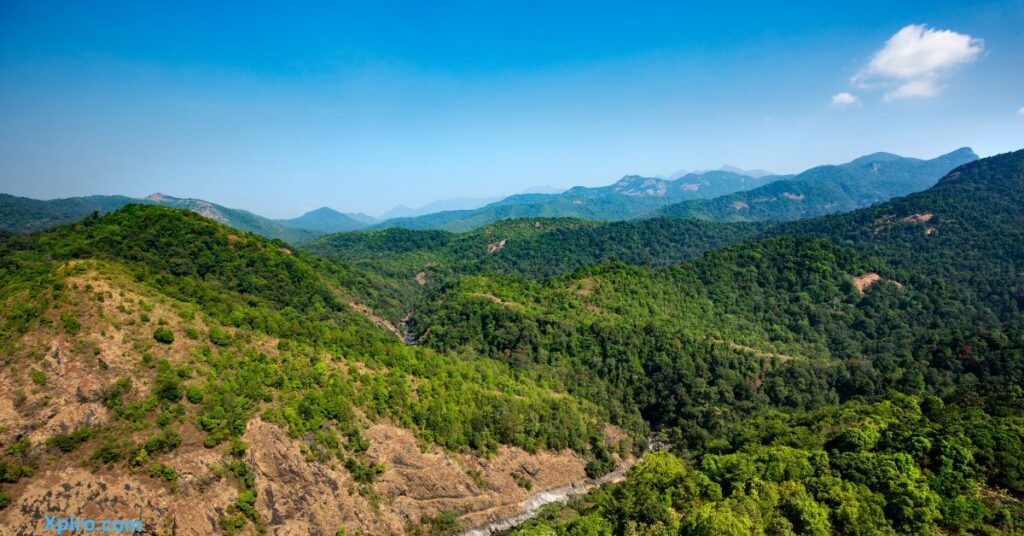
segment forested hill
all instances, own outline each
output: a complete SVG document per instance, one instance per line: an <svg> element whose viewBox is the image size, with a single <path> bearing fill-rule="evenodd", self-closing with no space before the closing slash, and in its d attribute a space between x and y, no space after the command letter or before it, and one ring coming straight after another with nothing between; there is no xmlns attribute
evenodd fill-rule
<svg viewBox="0 0 1024 536"><path fill-rule="evenodd" d="M373 534L417 530L442 514L448 526L457 526L460 516L521 500L531 486L565 487L586 473L602 475L643 446L647 428L635 410L613 415L629 432L607 427L611 408L555 390L547 379L521 377L503 363L403 344L389 326L356 301L351 286L373 284L352 270L292 248L284 242L234 230L190 211L130 204L114 212L39 234L0 236L0 526L27 534L40 523L40 511L81 511L88 503L146 504L137 514L148 526L170 531L174 519L190 519L206 533L263 533L271 526L300 523L322 534L344 527ZM398 504L382 491L393 485L416 490L424 504ZM433 471L428 478L400 464L410 458ZM50 492L55 489L89 489L88 494ZM295 507L275 503L275 497L290 497ZM338 508L317 509L326 496ZM480 464L493 457L499 470Z"/></svg>
<svg viewBox="0 0 1024 536"><path fill-rule="evenodd" d="M396 228L374 231L332 234L300 244L303 249L360 269L364 273L380 276L375 285L358 287L368 292L363 298L393 322L397 322L435 291L444 287L460 275L482 273L514 274L530 277L547 277L566 273L579 267L612 259L643 265L663 266L764 234L767 225L758 223L719 224L710 222L669 218L603 223L574 219L531 218L496 222L476 230L462 233L433 230L419 231Z"/></svg>
<svg viewBox="0 0 1024 536"><path fill-rule="evenodd" d="M665 268L654 269L613 262L582 268L566 276L540 280L482 274L464 277L411 319L422 344L447 351L477 351L532 375L554 367L567 391L612 407L636 407L666 438L673 454L651 457L619 486L594 494L567 511L552 510L522 529L524 534L624 533L666 530L684 534L925 534L943 532L1017 533L1024 528L1024 390L1024 318L1021 314L1022 220L1024 216L1024 150L961 166L928 191L854 213L768 228L768 238L742 243Z"/></svg>
<svg viewBox="0 0 1024 536"><path fill-rule="evenodd" d="M901 157L887 153L878 153L862 157L842 165L816 167L792 177L779 180L758 188L712 199L687 201L665 207L655 214L677 217L694 217L719 221L790 221L828 214L846 212L925 189L933 185L943 176L957 166L977 159L977 155L969 148L963 148L930 160L923 160Z"/></svg>
<svg viewBox="0 0 1024 536"><path fill-rule="evenodd" d="M930 189L872 207L844 214L790 223L768 229L766 235L795 234L826 237L832 241L884 259L907 276L930 281L929 285L968 293L960 296L950 295L949 299L962 302L982 301L1002 318L1012 318L1024 309L1024 283L1020 271L1024 263L1024 150L987 158L956 168Z"/></svg>

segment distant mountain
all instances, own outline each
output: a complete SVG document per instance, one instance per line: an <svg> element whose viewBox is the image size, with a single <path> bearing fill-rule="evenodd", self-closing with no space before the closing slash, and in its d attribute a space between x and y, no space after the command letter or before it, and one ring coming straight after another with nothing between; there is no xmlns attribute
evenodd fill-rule
<svg viewBox="0 0 1024 536"><path fill-rule="evenodd" d="M328 207L322 207L292 219L274 220L279 224L291 229L300 229L327 233L358 230L378 221L373 218L364 214L347 214L336 211Z"/></svg>
<svg viewBox="0 0 1024 536"><path fill-rule="evenodd" d="M0 229L13 233L36 232L81 220L95 211L101 214L111 212L129 204L148 204L187 209L213 220L233 228L291 242L306 240L324 233L307 230L289 228L274 221L244 210L225 207L204 200L180 198L157 193L144 198L135 198L124 196L93 196L46 200L38 200L4 194L0 194Z"/></svg>
<svg viewBox="0 0 1024 536"><path fill-rule="evenodd" d="M929 188L952 169L977 159L977 155L969 148L962 148L931 160L908 158L888 153L876 153L864 156L845 164L816 167L794 176L783 177L758 188L710 199L686 201L659 209L653 214L677 217L694 217L720 221L787 221L853 210Z"/></svg>
<svg viewBox="0 0 1024 536"><path fill-rule="evenodd" d="M478 208L500 199L500 197L476 198L459 197L434 201L418 208L414 208L403 205L398 205L380 216L380 220L385 220L397 218L407 218L420 216L444 211L463 210L470 210Z"/></svg>
<svg viewBox="0 0 1024 536"><path fill-rule="evenodd" d="M775 174L769 171L761 169L744 169L729 165L725 165L718 169L720 170L749 176L756 178L760 178L775 175Z"/></svg>
<svg viewBox="0 0 1024 536"><path fill-rule="evenodd" d="M513 195L475 210L448 211L416 217L391 219L377 225L373 228L399 227L413 229L440 229L452 231L467 231L502 219L526 217L575 217L596 220L621 220L633 218L667 205L685 200L709 198L760 186L772 179L756 178L721 170L698 173L691 173L672 180L632 175L626 176L611 185L602 187L575 187L559 194L541 194L537 193Z"/></svg>
<svg viewBox="0 0 1024 536"><path fill-rule="evenodd" d="M567 188L562 188L544 185L539 185L535 186L532 186L525 189L520 193L529 194L558 194L564 192Z"/></svg>

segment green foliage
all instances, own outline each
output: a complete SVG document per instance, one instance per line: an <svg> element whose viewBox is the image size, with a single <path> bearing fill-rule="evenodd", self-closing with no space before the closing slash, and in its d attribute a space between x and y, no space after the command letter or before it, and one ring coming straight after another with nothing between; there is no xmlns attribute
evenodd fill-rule
<svg viewBox="0 0 1024 536"><path fill-rule="evenodd" d="M97 465L109 465L120 461L125 458L128 449L125 444L114 439L107 439L95 450L91 453L87 460L90 464Z"/></svg>
<svg viewBox="0 0 1024 536"><path fill-rule="evenodd" d="M71 311L62 311L60 315L61 322L66 333L70 335L77 335L81 328L81 325L79 321Z"/></svg>
<svg viewBox="0 0 1024 536"><path fill-rule="evenodd" d="M428 527L428 534L431 536L449 536L457 533L463 530L462 525L456 513L449 511L443 511L423 521Z"/></svg>
<svg viewBox="0 0 1024 536"><path fill-rule="evenodd" d="M21 478L31 476L38 467L38 460L31 454L31 447L27 440L23 439L9 445L3 452L3 456L0 459L0 482L14 483L18 482Z"/></svg>
<svg viewBox="0 0 1024 536"><path fill-rule="evenodd" d="M36 385L41 386L45 386L47 383L47 377L45 373L37 369L33 368L34 369L30 369L29 374L31 381Z"/></svg>
<svg viewBox="0 0 1024 536"><path fill-rule="evenodd" d="M251 235L238 234L192 214L138 206L41 235L0 240L0 295L6 306L0 335L7 348L35 323L51 322L46 304L61 297L62 263L79 258L191 310L210 331L183 366L142 356L155 388L144 398L120 380L102 398L119 425L140 430L156 424L164 434L185 415L184 396L208 447L227 442L225 470L242 482L241 493L219 524L227 532L260 526L252 472L241 459L241 436L255 413L288 429L311 460L342 463L366 489L381 469L360 430L384 418L444 448L487 455L503 443L531 450L572 448L586 457L591 476L611 470L613 454L601 438L605 421L619 425L631 435L624 448L641 452L649 430L672 452L650 454L622 481L571 505L578 515L542 516L523 531L563 534L651 533L842 534L1012 533L1023 529L1024 445L1024 287L1018 273L1024 262L1024 151L964 166L928 191L845 215L777 225L720 225L664 219L608 225L568 220L505 221L466 235L388 231L331 237L310 246L335 258L331 262ZM150 467L150 456L177 445L172 436L138 445L101 439L90 461ZM360 313L365 302L395 322L414 312L401 326L420 344L405 345ZM3 456L5 479L18 480L36 467L23 442ZM870 272L881 277L871 288L857 289L852 277ZM41 296L37 305L15 305L26 296ZM280 340L274 349L254 341Z"/></svg>
<svg viewBox="0 0 1024 536"><path fill-rule="evenodd" d="M157 363L157 370L156 381L154 387L154 395L160 400L168 402L177 402L183 397L183 389L181 379L178 373L172 369L170 363L165 359Z"/></svg>
<svg viewBox="0 0 1024 536"><path fill-rule="evenodd" d="M174 340L174 334L168 327L164 326L160 326L154 330L153 335L154 340L161 343L166 344L171 344Z"/></svg>
<svg viewBox="0 0 1024 536"><path fill-rule="evenodd" d="M173 467L167 466L158 463L150 465L149 473L150 477L164 480L166 482L170 485L171 489L176 489L178 477L177 473Z"/></svg>
<svg viewBox="0 0 1024 536"><path fill-rule="evenodd" d="M689 460L664 452L652 453L630 470L624 482L592 493L576 506L579 517L562 517L526 525L535 531L541 524L556 534L573 534L574 523L592 524L595 518L611 527L611 533L752 534L876 534L983 533L1010 532L1019 529L1024 510L1018 501L997 503L978 494L986 486L985 467L976 460L980 447L959 430L1023 424L1022 417L995 417L972 409L969 418L923 415L917 398L893 394L890 398L874 403L853 402L808 412L780 412L765 410L722 431L733 447L722 453L692 453ZM878 437L870 447L844 439L870 421ZM1003 447L1014 455L1021 455L1022 436ZM947 407L954 415L962 410L957 406ZM1024 414L1024 406L1016 407L1018 414Z"/></svg>
<svg viewBox="0 0 1024 536"><path fill-rule="evenodd" d="M72 452L80 445L92 437L94 430L86 425L82 425L70 433L59 433L49 438L46 443L49 448L57 450L64 453Z"/></svg>
<svg viewBox="0 0 1024 536"><path fill-rule="evenodd" d="M231 335L217 326L211 326L209 330L209 340L214 344L221 347L229 346L232 341Z"/></svg>
<svg viewBox="0 0 1024 536"><path fill-rule="evenodd" d="M203 400L203 393L201 388L195 385L191 385L186 388L186 397L189 402L193 404L200 404Z"/></svg>
<svg viewBox="0 0 1024 536"><path fill-rule="evenodd" d="M603 438L598 436L591 439L592 446L590 453L592 458L585 467L585 471L588 477L593 478L598 478L612 471L615 467L615 462L605 445Z"/></svg>

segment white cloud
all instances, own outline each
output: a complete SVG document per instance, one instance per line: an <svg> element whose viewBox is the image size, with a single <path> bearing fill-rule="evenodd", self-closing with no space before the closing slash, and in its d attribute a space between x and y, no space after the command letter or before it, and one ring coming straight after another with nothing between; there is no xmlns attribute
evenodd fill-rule
<svg viewBox="0 0 1024 536"><path fill-rule="evenodd" d="M911 98L922 98L931 97L937 95L943 86L939 85L935 80L927 78L911 80L902 84L895 89L889 92L884 97L884 101L889 102L895 100Z"/></svg>
<svg viewBox="0 0 1024 536"><path fill-rule="evenodd" d="M866 70L866 74L903 79L907 79L934 74L938 71L949 69L963 64L972 62L982 53L984 46L982 40L950 30L935 30L922 25L908 25L900 30L887 41L884 47L874 55Z"/></svg>
<svg viewBox="0 0 1024 536"><path fill-rule="evenodd" d="M832 96L831 101L832 106L840 108L851 106L861 106L861 100L856 96L847 92L842 92Z"/></svg>
<svg viewBox="0 0 1024 536"><path fill-rule="evenodd" d="M884 100L889 101L900 99L933 97L938 94L944 86L940 81L951 74L956 68L974 62L984 52L984 44L981 39L949 30L933 29L923 25L908 25L889 38L883 47L874 54L868 65L852 78L852 82L859 87L868 88L882 87L889 89Z"/></svg>

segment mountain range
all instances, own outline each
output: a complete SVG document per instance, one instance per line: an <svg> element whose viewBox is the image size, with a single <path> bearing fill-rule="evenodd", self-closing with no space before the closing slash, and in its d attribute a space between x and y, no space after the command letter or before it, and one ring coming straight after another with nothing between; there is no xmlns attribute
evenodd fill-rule
<svg viewBox="0 0 1024 536"><path fill-rule="evenodd" d="M489 223L468 233L397 228L330 234L294 245L233 228L197 211L216 209L185 200L151 199L40 232L0 237L0 527L30 534L48 512L88 512L97 505L140 519L153 533L455 534L464 530L511 526L512 534L1015 534L1024 526L1024 228L1024 150L961 164L918 192L846 212L790 221L726 222L665 217L614 222L537 217ZM873 154L844 177L885 176L905 185L925 164L887 171L900 160ZM552 505L524 523L523 509L572 490L597 487L582 499Z"/></svg>
<svg viewBox="0 0 1024 536"><path fill-rule="evenodd" d="M757 188L709 199L686 201L662 208L657 214L679 217L695 217L723 221L792 220L839 212L844 212L922 190L931 186L941 177L957 166L977 159L977 155L969 148L962 148L930 160L924 160L902 157L888 153L876 153L858 158L846 164L816 167L793 176L778 176L773 182Z"/></svg>
<svg viewBox="0 0 1024 536"><path fill-rule="evenodd" d="M855 209L926 188L951 169L978 157L966 147L928 161L885 153L870 154L845 164L816 167L794 176L772 175L758 169L742 175L739 169L726 166L719 170L685 174L673 180L629 175L605 187L575 187L557 194L517 194L497 200L459 199L440 201L415 210L398 207L391 214L410 214L381 221L364 214L345 214L324 206L295 218L274 220L239 209L235 209L196 199L183 199L156 193L141 200L123 196L94 196L43 201L0 194L0 229L14 233L38 231L80 219L94 211L103 214L130 203L145 203L190 209L235 228L295 243L325 234L366 229L400 228L469 231L500 220L533 217L570 217L606 221L628 220L659 215L727 221L790 220ZM488 203L479 208L435 212L412 216L421 212L455 206L472 206Z"/></svg>
<svg viewBox="0 0 1024 536"><path fill-rule="evenodd" d="M754 220L785 220L851 210L926 188L954 167L978 158L970 148L963 148L930 160L901 157L888 153L877 153L859 158L846 164L816 167L794 176L771 175L757 169L754 176L737 174L726 167L720 170L686 174L671 180L627 175L610 186L594 188L576 187L559 194L514 195L475 210L442 212L413 218L397 218L380 223L370 228L402 227L413 229L440 229L452 231L466 231L503 219L531 217L573 217L607 221L626 220L659 214L710 219L718 221Z"/></svg>

